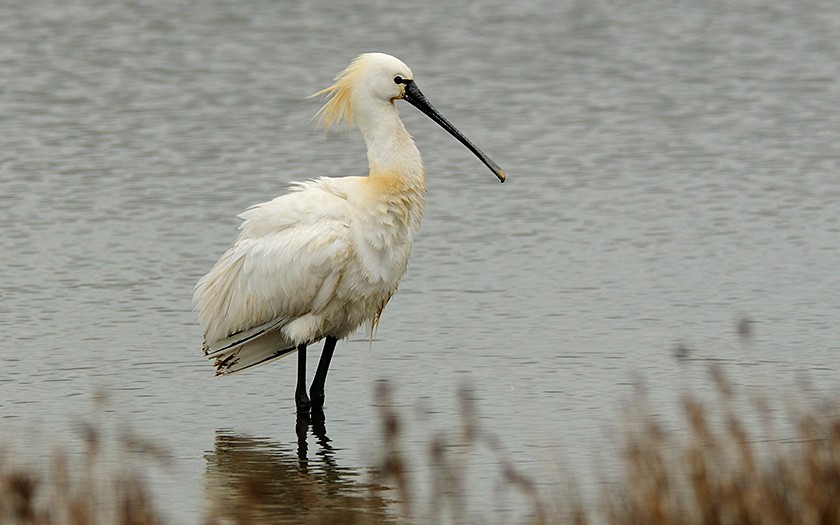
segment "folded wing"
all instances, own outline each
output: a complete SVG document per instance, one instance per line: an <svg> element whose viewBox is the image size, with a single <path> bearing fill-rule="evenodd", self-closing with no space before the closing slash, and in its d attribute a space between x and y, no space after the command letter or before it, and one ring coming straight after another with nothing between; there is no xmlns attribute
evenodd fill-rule
<svg viewBox="0 0 840 525"><path fill-rule="evenodd" d="M314 184L303 185L292 200L287 195L256 206L239 216L244 219L238 239L196 286L193 299L204 333L204 354L214 359L218 374L230 373L259 365L286 355L299 344L315 342L294 340L282 328L305 316L317 313L330 298L350 256L350 239L346 202L341 195L326 191Z"/></svg>

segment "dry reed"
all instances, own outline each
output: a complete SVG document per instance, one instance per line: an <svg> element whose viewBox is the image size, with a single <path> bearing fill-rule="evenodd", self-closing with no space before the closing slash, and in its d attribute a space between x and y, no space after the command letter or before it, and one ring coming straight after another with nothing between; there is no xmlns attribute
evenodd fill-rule
<svg viewBox="0 0 840 525"><path fill-rule="evenodd" d="M144 449L142 456L145 460L160 459L157 447L146 447L135 439L122 436L115 439L121 451L119 459L113 460L104 452L102 430L86 424L83 433L84 451L80 460L72 461L64 451L56 451L46 467L26 463L12 456L10 447L6 447L0 459L0 524L39 525L158 525L164 523L158 508L154 504L143 475L128 457L139 447Z"/></svg>
<svg viewBox="0 0 840 525"><path fill-rule="evenodd" d="M594 501L584 502L573 482L551 494L538 490L536 481L520 471L495 438L479 425L474 398L468 388L460 391L460 427L454 438L435 438L429 445L428 463L434 471L432 505L422 505L401 445L403 421L389 400L391 389L385 382L380 385L382 437L382 462L367 496L344 497L338 507L329 492L306 489L306 515L287 514L284 518L297 523L497 523L493 515L470 515L463 502L470 483L469 451L480 446L494 454L502 483L531 503L522 523L539 525L548 523L671 524L840 524L840 409L836 403L792 403L780 400L788 420L784 440L777 437L769 416L771 403L766 398L752 399L748 414L738 413L735 390L719 368L711 368L718 399L710 403L686 394L681 402L684 428L670 430L648 413L642 393L631 405L634 411L628 419L621 452L623 464L619 478L600 485ZM102 471L102 432L92 425L83 431L86 451L80 468L70 469L67 457L58 453L46 470L13 464L8 453L0 455L0 522L26 525L83 524L147 525L163 523L159 509L154 505L142 477L133 468L110 472ZM244 479L241 489L229 491L235 513L222 518L211 511L204 523L272 523L272 516L264 512L278 502L269 479L295 468L278 464L265 471L266 480ZM151 444L123 437L124 446L159 461L162 452ZM398 502L398 506L388 505L389 498ZM305 478L314 487L317 480Z"/></svg>

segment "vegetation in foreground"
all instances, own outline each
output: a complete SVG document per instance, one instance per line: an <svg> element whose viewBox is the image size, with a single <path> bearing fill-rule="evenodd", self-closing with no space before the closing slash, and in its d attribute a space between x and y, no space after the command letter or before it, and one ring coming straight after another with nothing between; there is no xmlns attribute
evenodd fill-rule
<svg viewBox="0 0 840 525"><path fill-rule="evenodd" d="M501 475L509 490L525 495L532 508L524 524L570 523L651 524L840 524L840 410L836 403L786 407L785 439L775 436L767 399L752 400L750 414L738 414L732 387L717 368L711 369L719 394L716 402L703 402L689 395L682 400L684 428L670 431L646 411L643 393L633 403L622 443L623 472L620 478L602 483L594 500L585 505L573 483L550 494L537 490L535 481L519 472L514 464L500 457ZM290 489L288 484L306 473L298 472L279 484L276 479L298 469L295 462L263 469L250 478L225 486L225 509L211 506L204 524L323 523L498 523L492 515L467 515L461 502L471 481L462 456L465 447L499 448L480 427L469 391L461 392L461 429L452 442L440 440L430 444L429 461L436 473L434 506L421 506L400 451L400 416L385 403L381 413L383 460L375 482L367 485L363 497L351 497L311 484ZM16 464L8 453L0 454L0 523L33 525L74 524L144 525L165 523L138 469L100 469L103 462L100 432L91 426L85 428L86 454L78 468L69 468L67 458L59 453L46 469ZM122 437L119 442L156 462L166 461L165 455L149 444ZM270 511L288 497L305 504L306 512L280 519ZM261 457L233 455L219 456L218 461L262 461ZM236 450L235 438L220 436L222 450ZM757 428L762 440L747 430ZM383 385L382 395L388 397L388 385ZM281 484L286 495L276 494Z"/></svg>

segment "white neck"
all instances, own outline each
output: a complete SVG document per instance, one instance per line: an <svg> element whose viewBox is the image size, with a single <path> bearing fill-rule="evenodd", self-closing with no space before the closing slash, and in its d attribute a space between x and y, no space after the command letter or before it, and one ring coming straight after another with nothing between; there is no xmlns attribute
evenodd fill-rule
<svg viewBox="0 0 840 525"><path fill-rule="evenodd" d="M369 165L371 174L389 172L419 182L423 180L424 172L420 154L399 116L394 103L372 100L367 103L363 111L359 111L356 122L366 142Z"/></svg>

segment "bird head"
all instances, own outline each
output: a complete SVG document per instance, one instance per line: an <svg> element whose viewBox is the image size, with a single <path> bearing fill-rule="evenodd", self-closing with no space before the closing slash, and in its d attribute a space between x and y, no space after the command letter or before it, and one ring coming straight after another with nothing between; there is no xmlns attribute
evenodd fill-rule
<svg viewBox="0 0 840 525"><path fill-rule="evenodd" d="M388 103L405 97L405 81L413 79L413 75L408 66L393 56L381 53L366 53L355 58L350 65L335 77L333 85L312 95L314 97L327 95L328 99L317 115L318 123L325 131L343 124L350 126L354 123L356 106L370 99Z"/></svg>
<svg viewBox="0 0 840 525"><path fill-rule="evenodd" d="M418 88L410 68L397 58L383 53L366 53L355 58L346 69L337 75L333 85L312 95L317 96L325 95L329 98L317 115L319 124L326 131L335 126L343 124L352 125L358 116L357 110L371 104L393 104L394 100L402 99L410 103L437 123L469 149L504 183L506 177L503 170L489 158L436 110Z"/></svg>

